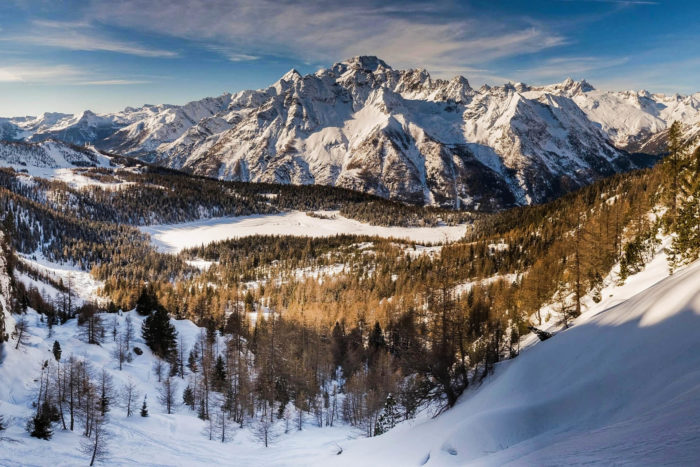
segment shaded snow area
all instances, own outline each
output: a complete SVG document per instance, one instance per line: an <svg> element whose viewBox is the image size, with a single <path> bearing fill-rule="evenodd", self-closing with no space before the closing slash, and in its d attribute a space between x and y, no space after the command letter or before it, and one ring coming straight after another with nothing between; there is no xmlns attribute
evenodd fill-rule
<svg viewBox="0 0 700 467"><path fill-rule="evenodd" d="M179 224L146 226L140 228L144 232L150 234L153 242L160 251L175 253L187 248L205 245L212 242L255 235L288 235L314 237L325 237L343 234L376 236L388 238L406 239L421 243L438 243L458 240L464 236L466 229L465 225L428 227L392 227L374 226L340 216L333 212L334 218L328 219L308 216L305 212L289 212L281 214L215 218Z"/></svg>
<svg viewBox="0 0 700 467"><path fill-rule="evenodd" d="M619 465L697 465L700 453L700 261L669 277L665 257L661 254L642 272L630 278L624 286L607 288L608 299L580 316L573 327L524 351L518 358L499 364L494 375L479 388L469 391L454 408L435 419L404 424L382 436L346 444L342 455L333 460L334 465L378 465L387 466L436 465L577 465L588 464ZM316 463L321 466L330 458Z"/></svg>

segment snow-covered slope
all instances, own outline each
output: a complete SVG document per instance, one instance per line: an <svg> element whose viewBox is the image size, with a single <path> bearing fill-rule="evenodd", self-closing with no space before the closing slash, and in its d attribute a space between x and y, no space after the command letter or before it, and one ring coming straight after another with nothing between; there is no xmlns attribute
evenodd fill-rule
<svg viewBox="0 0 700 467"><path fill-rule="evenodd" d="M630 278L624 286L606 288L606 298L577 319L575 326L525 351L518 358L499 364L494 375L479 388L468 392L456 407L435 419L402 426L380 437L347 443L342 455L331 460L334 465L471 465L695 465L700 457L700 351L700 261L669 277L665 255L659 254L644 272ZM319 460L318 466L330 461L328 457Z"/></svg>
<svg viewBox="0 0 700 467"><path fill-rule="evenodd" d="M377 57L356 57L303 77L293 69L268 88L209 98L179 106L151 105L100 116L88 111L78 115L48 114L35 118L0 119L0 139L40 141L51 137L79 144L89 142L102 149L137 156L173 168L226 179L285 183L337 185L402 200L446 206L491 209L542 201L605 176L647 163L648 159L630 156L627 151L659 154L665 148L665 131L676 118L687 125L688 137L700 133L700 94L666 96L643 91L599 92L586 82L568 80L554 85L535 87L519 83L473 89L463 76L450 80L432 79L426 70L395 70Z"/></svg>
<svg viewBox="0 0 700 467"><path fill-rule="evenodd" d="M159 383L152 370L155 358L141 338L140 331L143 318L133 311L121 314L103 315L108 330L115 319L123 331L127 316L131 316L136 330L134 344L143 350L143 355L137 356L120 371L112 355L115 346L110 334L102 345L91 345L79 340L77 319L53 328L53 335L49 337L46 324L36 312L30 309L25 316L28 327L27 343L15 349L15 340L0 346L0 410L8 429L0 433L0 466L72 466L89 464L89 457L79 451L80 444L84 441L81 422L74 432L61 429L60 424L54 425L54 435L50 442L30 437L24 428L28 418L33 415L38 388L37 379L44 361L54 361L51 351L54 340L61 342L63 364L71 356L86 360L96 372L105 369L113 379L115 390L119 390L129 381L133 382L140 397L136 402L136 413L128 418L115 396L109 414L109 459L103 465L163 466L200 466L223 465L249 466L268 465L304 465L311 456L337 451L337 442L357 435L354 429L338 422L334 428L318 428L308 415L303 431L294 430L282 436L283 426L275 427L281 435L270 448L266 448L256 439L250 426L240 428L231 424L228 442L207 439L207 422L198 419L195 412L181 406L172 415L165 414L158 402ZM95 282L90 279L88 273L48 263L24 258L27 263L56 279L72 274L76 305L93 298ZM192 347L203 330L187 320L173 321L182 343L188 348ZM49 285L38 283L24 273L16 276L28 286L37 286L45 297L53 299L61 294ZM141 418L138 412L144 397L148 398L149 418ZM177 378L176 401L180 401L187 382ZM0 302L4 302L2 285L8 280L4 267L0 267ZM8 315L8 327L12 332L18 315ZM5 259L0 253L0 266Z"/></svg>
<svg viewBox="0 0 700 467"><path fill-rule="evenodd" d="M625 285L605 288L603 302L590 307L571 328L524 351L518 358L499 364L494 375L480 387L467 392L457 406L434 419L408 421L378 438L358 439L353 428L340 424L330 428L316 428L309 421L304 430L282 435L267 449L254 439L249 428L234 428L231 442L210 441L206 435L206 424L184 407L167 416L156 402L158 383L151 369L154 358L138 336L136 342L145 352L119 371L111 355L114 345L109 337L102 346L89 345L76 338L76 320L54 328L54 335L48 339L46 326L33 311L28 312L29 340L18 349L6 344L0 368L0 410L9 426L0 439L0 465L45 465L49 449L52 466L85 465L87 457L78 450L82 434L56 428L51 442L30 438L23 428L36 396L36 379L44 360L52 358L50 351L53 340L60 341L65 358L71 354L88 360L96 369L106 368L118 387L132 379L141 395L148 394L151 417L125 417L123 409L113 404L107 428L112 432L110 465L269 465L288 466L311 465L378 465L387 466L436 465L576 465L580 464L631 465L694 465L700 457L700 355L700 261L669 277L665 255L661 251L643 272L629 278ZM186 347L191 347L201 330L186 320L173 322ZM89 299L91 287L76 279L76 293ZM116 315L119 326L124 326L125 314L106 316L108 325ZM45 296L58 293L49 286L43 286ZM138 330L142 318L131 312ZM185 383L178 379L178 400ZM20 274L17 278L30 284L31 278ZM61 275L68 270L50 268ZM16 316L9 317L11 330ZM34 264L45 269L49 264Z"/></svg>
<svg viewBox="0 0 700 467"><path fill-rule="evenodd" d="M91 148L79 148L60 141L49 140L39 143L10 142L0 141L0 167L11 167L17 171L27 172L31 175L49 178L56 176L61 170L84 167L110 167L110 158Z"/></svg>

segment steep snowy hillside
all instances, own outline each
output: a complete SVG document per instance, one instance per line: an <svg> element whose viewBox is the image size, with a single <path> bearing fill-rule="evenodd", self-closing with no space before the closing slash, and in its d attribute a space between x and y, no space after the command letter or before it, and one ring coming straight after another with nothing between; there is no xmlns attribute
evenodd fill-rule
<svg viewBox="0 0 700 467"><path fill-rule="evenodd" d="M347 443L341 456L333 458L334 465L535 465L625 464L634 465L693 465L700 456L700 343L697 332L700 327L700 262L668 278L665 256L660 253L643 272L630 278L623 287L610 287L604 291L605 299L580 316L573 327L525 351L517 358L499 365L494 375L479 388L467 393L456 407L435 419L404 425L380 437ZM318 466L330 461L330 457L318 460Z"/></svg>
<svg viewBox="0 0 700 467"><path fill-rule="evenodd" d="M521 83L473 89L463 76L450 80L432 79L426 70L395 70L377 57L356 57L303 77L294 69L268 88L243 91L179 105L151 105L100 116L88 111L72 116L57 114L0 120L0 139L38 141L53 138L77 144L89 143L113 152L132 155L170 167L224 179L284 183L336 185L401 200L449 207L491 209L541 202L608 175L647 164L650 159L628 154L636 152L659 154L665 150L665 133L672 120L684 122L688 138L700 133L700 94L667 96L644 91L610 92L596 91L589 83L569 80L549 86L529 86Z"/></svg>

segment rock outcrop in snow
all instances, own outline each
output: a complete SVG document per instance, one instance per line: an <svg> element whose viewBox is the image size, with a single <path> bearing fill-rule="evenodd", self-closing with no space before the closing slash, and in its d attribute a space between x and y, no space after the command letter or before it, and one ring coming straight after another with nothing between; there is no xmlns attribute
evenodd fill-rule
<svg viewBox="0 0 700 467"><path fill-rule="evenodd" d="M643 165L647 159L630 156L629 152L662 153L665 144L664 133L673 119L687 123L690 133L700 133L700 94L667 96L645 92L600 92L584 81L567 80L558 84L536 87L520 83L474 90L463 76L450 80L432 79L426 70L395 70L377 57L356 57L304 77L293 69L268 88L208 98L181 106L148 106L100 116L87 111L79 115L46 114L38 118L0 119L0 138L36 141L55 138L78 144L91 143L102 149L135 156L169 167L224 179L282 183L336 185L399 200L450 207L492 209L544 201L596 179Z"/></svg>

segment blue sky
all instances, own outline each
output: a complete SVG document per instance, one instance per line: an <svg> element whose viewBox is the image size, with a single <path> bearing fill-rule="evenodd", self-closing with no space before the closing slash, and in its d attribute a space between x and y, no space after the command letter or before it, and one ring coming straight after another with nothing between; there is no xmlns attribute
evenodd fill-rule
<svg viewBox="0 0 700 467"><path fill-rule="evenodd" d="M235 0L128 0L102 1L82 0L6 0L0 3L0 116L35 115L46 111L77 112L87 108L101 113L149 103L182 103L195 99L269 85L292 67L305 74L358 54L377 55L395 68L426 68L436 78L463 74L474 85L520 81L535 84L558 82L568 77L585 78L600 89L647 89L653 92L689 94L700 91L700 2L651 0L414 1L372 0L341 1Z"/></svg>

